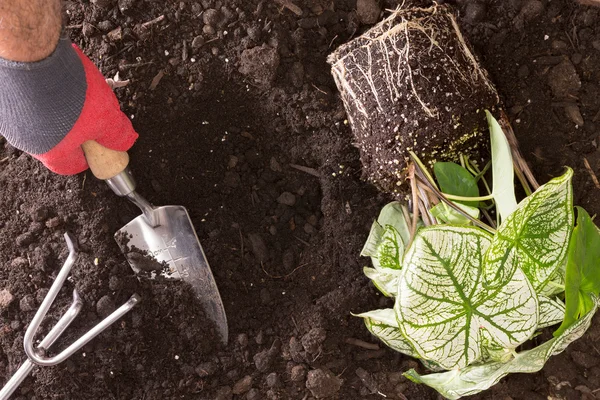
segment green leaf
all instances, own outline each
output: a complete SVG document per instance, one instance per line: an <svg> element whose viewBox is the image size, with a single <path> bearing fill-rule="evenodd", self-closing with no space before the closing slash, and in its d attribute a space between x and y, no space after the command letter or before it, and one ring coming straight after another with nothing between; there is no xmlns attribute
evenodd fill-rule
<svg viewBox="0 0 600 400"><path fill-rule="evenodd" d="M430 210L431 214L439 220L443 222L458 225L468 225L472 222L466 217L443 202L440 202ZM455 205L460 208L473 218L478 219L481 211L477 208L455 202Z"/></svg>
<svg viewBox="0 0 600 400"><path fill-rule="evenodd" d="M366 326L369 331L383 342L389 347L404 354L414 357L419 357L410 344L404 337L399 329L394 310L392 309L380 309L356 315L357 316L363 318Z"/></svg>
<svg viewBox="0 0 600 400"><path fill-rule="evenodd" d="M410 229L411 221L406 221L405 214L402 209L401 203L394 201L384 206L379 215L377 221L381 226L385 226L389 225L393 226L400 235L402 241L406 246L410 241Z"/></svg>
<svg viewBox="0 0 600 400"><path fill-rule="evenodd" d="M486 110L486 114L490 131L492 160L492 182L493 180L492 192L501 221L504 221L517 207L514 185L514 172L510 146L502 129L490 112Z"/></svg>
<svg viewBox="0 0 600 400"><path fill-rule="evenodd" d="M483 256L492 241L492 235L478 228L470 226L436 225L419 230L405 257L395 309L400 328L420 357L437 363L445 369L463 368L470 364L481 360L485 355L482 350L488 348L493 352L502 349L512 350L531 337L538 323L538 300L533 288L521 270L515 267L513 275L502 284L492 289L482 287Z"/></svg>
<svg viewBox="0 0 600 400"><path fill-rule="evenodd" d="M466 197L479 197L479 189L476 180L470 172L458 164L451 162L436 162L433 167L434 173L439 186L442 192L448 194ZM473 207L478 207L478 201L460 201L460 203Z"/></svg>
<svg viewBox="0 0 600 400"><path fill-rule="evenodd" d="M587 314L594 305L592 298L600 295L600 235L599 231L586 211L582 207L577 207L577 225L574 229L569 244L567 260L565 286L565 295L566 309L564 321L554 335L559 335L569 326L583 315Z"/></svg>
<svg viewBox="0 0 600 400"><path fill-rule="evenodd" d="M533 373L541 370L550 356L558 354L565 350L568 345L582 336L591 324L592 318L598 307L598 301L594 298L594 306L584 317L569 327L560 335L532 349L518 353L516 357L507 362L491 362L478 365L472 365L462 369L426 375L419 375L416 371L411 369L404 374L407 378L417 383L425 384L433 388L446 398L453 400L458 399L463 396L473 395L489 388L494 385L509 373Z"/></svg>
<svg viewBox="0 0 600 400"><path fill-rule="evenodd" d="M548 282L556 277L556 272L561 268L566 256L569 239L573 225L573 205L571 181L573 173L569 168L563 176L551 180L521 202L516 210L499 226L485 259L485 276L484 286L494 287L502 284L511 277L518 265L529 279L539 294Z"/></svg>

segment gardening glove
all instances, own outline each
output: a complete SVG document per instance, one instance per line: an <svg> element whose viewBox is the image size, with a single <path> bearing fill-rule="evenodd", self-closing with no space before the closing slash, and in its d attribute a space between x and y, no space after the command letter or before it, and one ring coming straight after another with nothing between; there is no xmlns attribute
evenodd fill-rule
<svg viewBox="0 0 600 400"><path fill-rule="evenodd" d="M64 175L76 174L87 169L88 165L81 146L85 141L94 140L104 147L119 151L127 151L138 137L126 115L121 111L116 97L95 65L68 38L61 38L53 53L42 61L28 63L11 61L0 58L0 132L13 147L28 153L40 161L53 172Z"/></svg>

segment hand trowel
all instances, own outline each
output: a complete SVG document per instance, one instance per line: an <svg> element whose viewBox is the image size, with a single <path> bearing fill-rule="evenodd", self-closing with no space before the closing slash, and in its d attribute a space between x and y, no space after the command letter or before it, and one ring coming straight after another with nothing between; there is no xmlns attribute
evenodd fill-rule
<svg viewBox="0 0 600 400"><path fill-rule="evenodd" d="M117 195L128 199L141 209L142 215L137 217L117 231L115 238L133 270L138 274L148 272L148 263L163 266L160 270L160 274L168 278L182 280L190 285L209 318L213 320L220 338L225 345L228 340L228 329L225 311L215 280L187 211L183 206L168 206L154 207L135 191L136 185L128 166L129 158L127 152L116 151L104 147L95 141L91 140L81 144L89 166L95 178L104 180Z"/></svg>

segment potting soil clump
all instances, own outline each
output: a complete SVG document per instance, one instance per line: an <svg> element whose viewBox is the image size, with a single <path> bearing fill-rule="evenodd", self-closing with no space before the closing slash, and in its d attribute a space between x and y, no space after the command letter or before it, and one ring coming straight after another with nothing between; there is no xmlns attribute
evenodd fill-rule
<svg viewBox="0 0 600 400"><path fill-rule="evenodd" d="M342 97L360 155L366 177L384 191L401 195L410 150L427 163L438 161L457 161L461 153L476 162L486 155L487 135L482 134L486 129L484 110L492 108L499 103L497 92L467 44L449 8L444 6L434 6L429 8L401 8L361 36L337 49L329 58L336 83Z"/></svg>

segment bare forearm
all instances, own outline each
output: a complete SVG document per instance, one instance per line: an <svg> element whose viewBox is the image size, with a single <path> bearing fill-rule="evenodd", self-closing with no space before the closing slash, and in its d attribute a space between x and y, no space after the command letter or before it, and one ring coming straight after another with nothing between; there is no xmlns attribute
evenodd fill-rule
<svg viewBox="0 0 600 400"><path fill-rule="evenodd" d="M43 59L52 53L56 46L60 35L62 22L61 11L61 0L0 0L0 57L14 61L31 62Z"/></svg>

